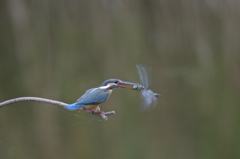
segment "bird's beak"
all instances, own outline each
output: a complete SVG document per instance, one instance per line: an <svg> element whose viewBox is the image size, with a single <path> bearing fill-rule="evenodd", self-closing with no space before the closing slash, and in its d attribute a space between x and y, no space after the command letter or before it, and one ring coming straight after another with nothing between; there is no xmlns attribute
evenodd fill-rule
<svg viewBox="0 0 240 159"><path fill-rule="evenodd" d="M122 82L117 85L121 88L122 88L134 90L134 89L130 87L122 86L123 84L128 85L137 85L134 83L129 82L121 81Z"/></svg>

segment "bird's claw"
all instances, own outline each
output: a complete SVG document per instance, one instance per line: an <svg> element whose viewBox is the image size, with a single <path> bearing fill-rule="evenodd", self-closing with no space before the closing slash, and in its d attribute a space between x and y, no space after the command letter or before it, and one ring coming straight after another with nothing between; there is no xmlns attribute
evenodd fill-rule
<svg viewBox="0 0 240 159"><path fill-rule="evenodd" d="M95 111L94 110L89 110L92 114L93 116Z"/></svg>
<svg viewBox="0 0 240 159"><path fill-rule="evenodd" d="M88 110L92 113L92 115L96 114L96 112L93 108L92 110ZM96 111L99 113L99 117L100 116L105 112L103 111Z"/></svg>
<svg viewBox="0 0 240 159"><path fill-rule="evenodd" d="M98 111L100 116L105 112L102 111Z"/></svg>

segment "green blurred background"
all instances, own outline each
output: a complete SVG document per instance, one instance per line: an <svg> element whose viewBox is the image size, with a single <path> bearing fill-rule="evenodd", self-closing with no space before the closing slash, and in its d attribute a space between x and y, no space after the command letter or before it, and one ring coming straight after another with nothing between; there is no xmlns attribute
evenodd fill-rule
<svg viewBox="0 0 240 159"><path fill-rule="evenodd" d="M87 89L99 86L105 79L116 78L131 82L138 82L138 76L135 65L142 64L152 67L152 78L151 89L163 95L154 111L143 113L138 113L141 96L139 92L121 89L116 89L110 99L100 107L103 111L115 110L117 115L111 115L106 123L101 118L86 113L72 112L66 110L59 106L55 106L43 103L22 102L13 104L0 109L0 158L7 159L25 158L30 159L75 159L80 158L123 159L127 158L136 159L240 159L240 97L240 3L236 0L221 1L209 0L115 0L4 0L0 2L0 101L23 96L33 96L47 98L69 103L75 102Z"/></svg>

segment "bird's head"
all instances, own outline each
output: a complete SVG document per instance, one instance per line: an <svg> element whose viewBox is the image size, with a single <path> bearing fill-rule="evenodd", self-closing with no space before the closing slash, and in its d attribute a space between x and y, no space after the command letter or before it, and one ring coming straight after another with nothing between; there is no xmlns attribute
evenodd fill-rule
<svg viewBox="0 0 240 159"><path fill-rule="evenodd" d="M118 79L109 79L104 82L102 83L103 84L99 87L103 89L107 89L122 88L134 90L132 89L134 88L123 86L124 84L129 85L137 85L134 83L122 81Z"/></svg>

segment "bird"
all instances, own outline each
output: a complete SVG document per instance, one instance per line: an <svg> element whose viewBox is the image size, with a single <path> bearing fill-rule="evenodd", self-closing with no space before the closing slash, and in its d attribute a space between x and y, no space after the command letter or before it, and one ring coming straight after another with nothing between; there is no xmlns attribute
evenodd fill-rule
<svg viewBox="0 0 240 159"><path fill-rule="evenodd" d="M123 88L127 89L134 90L133 88L125 86L123 86L123 84L130 85L135 85L135 83L127 82L117 79L109 79L105 81L99 86L100 87L88 89L76 102L65 106L63 107L71 111L77 110L79 111L83 111L90 110L92 113L93 115L94 111L98 111L100 116L103 112L102 110L101 112L99 106L103 103L109 98L112 93L113 89L118 88Z"/></svg>

